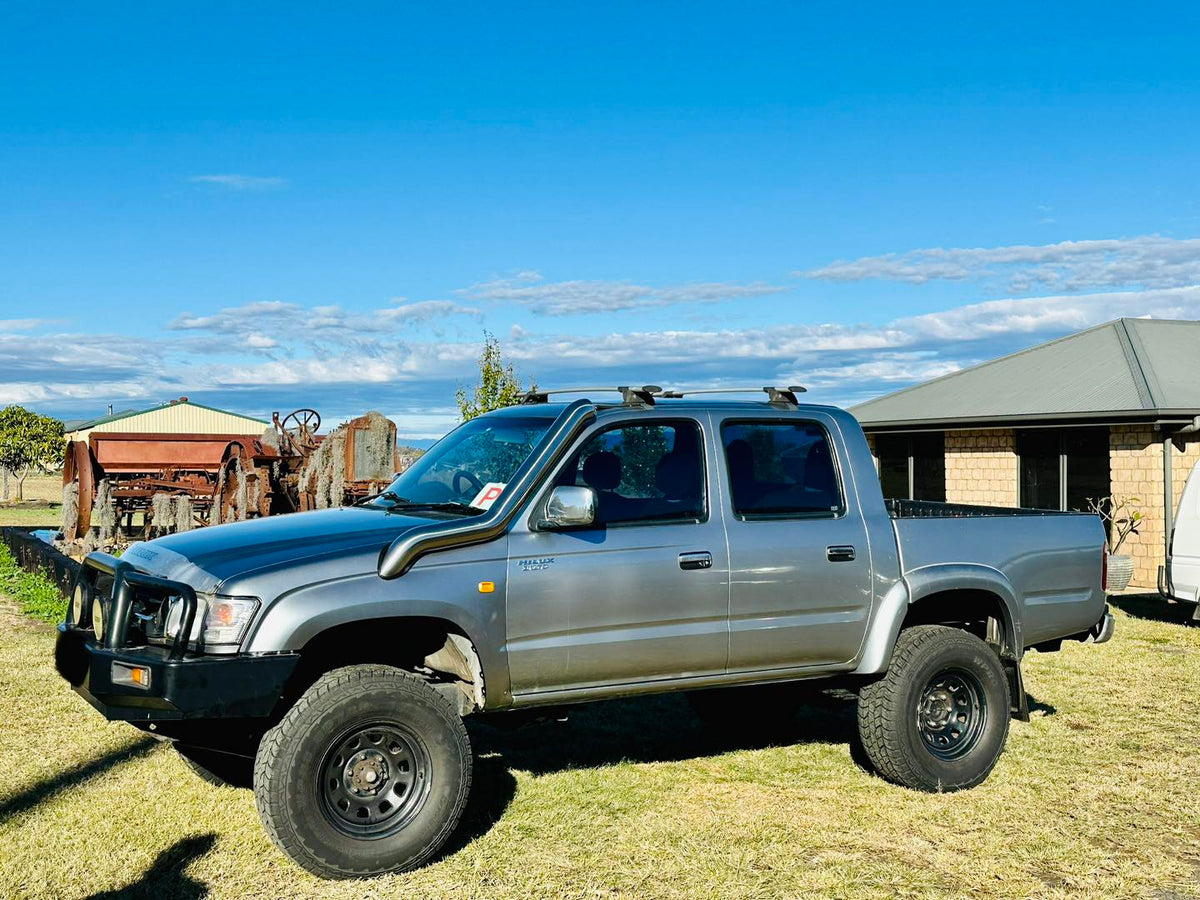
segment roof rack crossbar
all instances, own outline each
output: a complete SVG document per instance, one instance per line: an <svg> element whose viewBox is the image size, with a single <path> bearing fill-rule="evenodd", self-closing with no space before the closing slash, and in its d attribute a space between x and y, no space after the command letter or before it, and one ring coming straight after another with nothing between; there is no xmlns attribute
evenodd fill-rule
<svg viewBox="0 0 1200 900"><path fill-rule="evenodd" d="M655 397L662 393L662 387L655 385L646 385L641 387L622 386L610 387L585 387L527 391L522 397L521 404L538 404L547 402L551 395L616 392L621 394L623 404L634 406L654 406Z"/></svg>
<svg viewBox="0 0 1200 900"><path fill-rule="evenodd" d="M765 392L768 396L768 402L774 405L792 407L798 406L797 395L808 390L803 386L795 385L786 387L767 386L755 387L736 387L661 391L658 396L665 399L679 399L688 396L707 394L738 393L750 393Z"/></svg>

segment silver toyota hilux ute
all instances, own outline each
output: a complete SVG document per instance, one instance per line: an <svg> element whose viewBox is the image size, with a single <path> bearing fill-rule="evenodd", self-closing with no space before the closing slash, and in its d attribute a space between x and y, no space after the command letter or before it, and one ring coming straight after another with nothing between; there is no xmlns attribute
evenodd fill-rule
<svg viewBox="0 0 1200 900"><path fill-rule="evenodd" d="M132 545L120 559L94 552L85 560L56 648L58 671L102 713L171 740L190 767L210 781L252 785L263 824L277 845L298 864L324 877L357 877L418 867L437 855L459 821L470 787L473 757L463 718L652 692L685 691L702 722L755 730L779 721L809 682L856 691L862 757L880 776L911 789L952 792L985 780L1003 749L1010 719L1029 715L1019 664L1026 649L1058 650L1064 640L1102 643L1113 634L1104 588L1107 543L1101 521L1090 515L884 499L867 439L846 411L798 402L797 389L768 388L761 402L650 388L624 389L611 401L552 402L548 391L467 422L440 441L382 493L361 505L222 525Z"/></svg>

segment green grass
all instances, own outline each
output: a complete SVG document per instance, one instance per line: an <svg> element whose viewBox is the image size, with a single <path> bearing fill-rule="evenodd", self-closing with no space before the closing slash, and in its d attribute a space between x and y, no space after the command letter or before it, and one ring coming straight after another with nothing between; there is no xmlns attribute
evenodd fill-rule
<svg viewBox="0 0 1200 900"><path fill-rule="evenodd" d="M14 503L0 503L0 526L39 527L57 527L61 525L61 513L62 481L61 475L31 475L25 480L24 493L26 502L33 501L50 502L50 507L33 508L28 505L18 505ZM15 483L10 483L10 492L15 493Z"/></svg>
<svg viewBox="0 0 1200 900"><path fill-rule="evenodd" d="M0 896L23 898L105 896L208 897L435 898L439 897L736 898L815 897L1195 897L1200 879L1200 806L1195 789L1200 768L1200 628L1184 624L1177 608L1122 598L1116 638L1104 646L1067 645L1060 654L1029 654L1025 674L1035 705L1031 723L1013 723L1008 749L988 782L973 791L951 795L923 795L885 784L852 761L853 706L832 696L796 717L787 740L772 747L703 734L678 696L599 704L573 711L570 722L534 725L510 733L472 722L478 772L465 828L448 855L418 872L366 882L323 883L291 865L263 836L249 791L211 787L190 774L169 748L155 744L127 725L106 722L52 672L53 632L0 607Z"/></svg>
<svg viewBox="0 0 1200 900"><path fill-rule="evenodd" d="M0 543L0 592L14 599L25 614L50 623L56 623L64 620L67 603L50 577L40 573L29 573L20 567L7 547Z"/></svg>
<svg viewBox="0 0 1200 900"><path fill-rule="evenodd" d="M58 528L61 524L61 506L57 504L47 507L34 507L14 505L0 504L0 526L39 527L49 527Z"/></svg>

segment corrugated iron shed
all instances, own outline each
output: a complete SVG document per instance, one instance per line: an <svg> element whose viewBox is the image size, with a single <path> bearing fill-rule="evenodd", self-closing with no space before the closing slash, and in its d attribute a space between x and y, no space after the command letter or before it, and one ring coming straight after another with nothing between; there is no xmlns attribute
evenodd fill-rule
<svg viewBox="0 0 1200 900"><path fill-rule="evenodd" d="M119 412L82 423L65 435L69 440L85 440L92 431L106 432L175 434L182 433L211 434L259 434L269 425L267 421L210 407L182 398L148 409Z"/></svg>
<svg viewBox="0 0 1200 900"><path fill-rule="evenodd" d="M1150 421L1200 415L1200 321L1123 318L863 403L850 410L865 427L879 429L906 426L966 426L1039 421Z"/></svg>

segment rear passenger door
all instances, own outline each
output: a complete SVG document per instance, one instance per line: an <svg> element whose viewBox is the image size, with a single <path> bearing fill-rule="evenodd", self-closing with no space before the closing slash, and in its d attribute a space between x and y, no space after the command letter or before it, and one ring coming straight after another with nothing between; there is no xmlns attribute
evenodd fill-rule
<svg viewBox="0 0 1200 900"><path fill-rule="evenodd" d="M724 452L725 508L730 556L730 673L810 666L834 666L854 659L864 636L872 599L870 555L865 524L856 506L849 505L834 440L837 425L830 420L784 417L723 420L719 439Z"/></svg>

